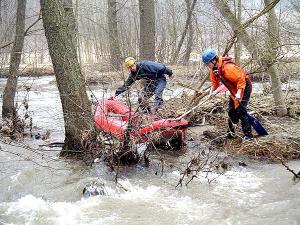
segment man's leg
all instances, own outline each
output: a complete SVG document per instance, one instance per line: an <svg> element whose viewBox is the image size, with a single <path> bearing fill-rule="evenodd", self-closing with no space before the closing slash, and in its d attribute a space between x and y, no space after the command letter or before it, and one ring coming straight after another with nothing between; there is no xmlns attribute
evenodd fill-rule
<svg viewBox="0 0 300 225"><path fill-rule="evenodd" d="M249 121L247 114L247 107L250 97L252 90L252 86L250 81L246 81L246 86L244 91L244 95L242 100L241 103L243 107L239 106L238 108L240 116L242 128L245 138L251 138L253 137L252 133L251 124Z"/></svg>
<svg viewBox="0 0 300 225"><path fill-rule="evenodd" d="M139 107L140 107L142 112L145 113L150 114L151 112L151 108L148 101L153 95L154 94L153 89L151 82L145 82L145 85L140 94L138 98Z"/></svg>
<svg viewBox="0 0 300 225"><path fill-rule="evenodd" d="M163 77L159 79L155 82L155 88L154 92L155 96L154 105L154 109L156 110L162 106L163 102L163 97L162 99L163 92L166 86L166 84L167 82L165 77Z"/></svg>
<svg viewBox="0 0 300 225"><path fill-rule="evenodd" d="M237 125L239 121L239 118L237 112L234 107L234 103L232 99L229 97L228 109L227 110L229 118L228 119L228 128L227 133L228 131L227 137L231 138L235 137L235 125Z"/></svg>

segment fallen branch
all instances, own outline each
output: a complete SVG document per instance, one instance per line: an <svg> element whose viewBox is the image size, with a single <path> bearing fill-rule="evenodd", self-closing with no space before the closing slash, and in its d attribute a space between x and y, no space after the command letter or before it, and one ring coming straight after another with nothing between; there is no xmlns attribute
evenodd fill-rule
<svg viewBox="0 0 300 225"><path fill-rule="evenodd" d="M199 89L196 88L192 85L194 84L186 84L180 81L177 81L176 84L184 88L186 88L192 90L196 92L199 92Z"/></svg>
<svg viewBox="0 0 300 225"><path fill-rule="evenodd" d="M300 179L300 171L298 174L293 171L295 170L290 169L289 166L287 166L285 162L279 157L274 153L273 152L269 150L272 155L281 162L282 165L290 172L294 175L293 179L297 179L296 178Z"/></svg>

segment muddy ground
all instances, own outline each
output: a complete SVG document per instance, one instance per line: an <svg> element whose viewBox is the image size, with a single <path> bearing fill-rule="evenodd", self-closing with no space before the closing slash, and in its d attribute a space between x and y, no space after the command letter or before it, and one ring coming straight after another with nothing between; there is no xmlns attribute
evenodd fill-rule
<svg viewBox="0 0 300 225"><path fill-rule="evenodd" d="M237 129L237 137L233 139L228 139L224 136L227 131L227 120L228 116L226 111L228 99L228 95L224 94L220 95L216 98L205 103L195 110L189 119L190 125L188 132L188 139L201 141L207 143L212 148L216 148L220 150L226 151L234 155L248 156L249 158L263 160L277 161L281 159L285 160L292 159L300 159L300 92L297 90L289 90L284 92L285 97L288 110L288 115L283 117L278 117L274 108L273 98L271 93L257 94L252 94L249 106L249 110L265 127L268 131L269 135L265 136L260 136L252 129L255 138L251 141L242 142L243 135L240 123ZM182 105L186 106L190 101L191 96L183 96L177 99L172 99L165 104L163 112L168 115L173 114L175 117L182 114Z"/></svg>

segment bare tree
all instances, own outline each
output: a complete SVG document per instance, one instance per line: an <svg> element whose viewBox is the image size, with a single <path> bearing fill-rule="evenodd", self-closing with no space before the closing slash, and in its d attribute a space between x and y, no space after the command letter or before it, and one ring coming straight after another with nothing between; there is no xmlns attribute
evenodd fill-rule
<svg viewBox="0 0 300 225"><path fill-rule="evenodd" d="M14 104L14 100L16 92L18 77L18 73L24 42L25 20L26 0L18 0L17 10L16 23L16 29L15 38L11 54L10 62L9 73L3 96L2 117L5 118L9 118L16 115L16 110Z"/></svg>
<svg viewBox="0 0 300 225"><path fill-rule="evenodd" d="M94 142L94 128L92 114L90 105L85 88L85 83L78 60L75 45L73 41L72 31L68 25L67 17L66 17L62 2L61 0L41 0L41 8L44 28L53 65L62 104L65 126L65 141L64 150L86 150L88 140Z"/></svg>
<svg viewBox="0 0 300 225"><path fill-rule="evenodd" d="M117 18L117 13L116 0L108 0L108 17L107 15L108 27L110 52L110 63L112 67L116 69L120 69L121 63L121 54L119 41Z"/></svg>
<svg viewBox="0 0 300 225"><path fill-rule="evenodd" d="M151 60L155 60L155 6L154 8L155 3L154 0L139 0L140 20L140 58L143 59Z"/></svg>
<svg viewBox="0 0 300 225"><path fill-rule="evenodd" d="M185 21L185 26L179 42L175 52L172 59L172 63L174 64L178 59L180 51L187 33L189 27L193 25L191 25L192 18L192 14L196 4L197 0L193 0L193 1L190 7L190 0L186 0L187 10L188 8L186 23Z"/></svg>
<svg viewBox="0 0 300 225"><path fill-rule="evenodd" d="M267 19L268 26L268 30L267 45L266 53L264 56L264 65L268 68L266 68L271 78L271 83L273 96L275 103L277 114L277 115L282 116L286 115L287 114L287 110L283 96L282 92L281 83L276 61L277 53L279 45L279 36L278 21L274 8L269 11ZM271 2L271 0L264 0L265 6L269 5Z"/></svg>

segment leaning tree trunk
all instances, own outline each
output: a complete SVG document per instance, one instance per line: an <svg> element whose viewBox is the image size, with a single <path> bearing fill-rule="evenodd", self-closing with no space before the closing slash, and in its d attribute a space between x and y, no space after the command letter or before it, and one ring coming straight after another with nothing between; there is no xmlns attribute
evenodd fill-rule
<svg viewBox="0 0 300 225"><path fill-rule="evenodd" d="M278 115L286 115L287 111L282 95L281 84L276 65L274 65L276 56L276 50L278 47L279 34L278 33L278 23L276 15L274 10L274 6L278 3L278 0L265 0L265 8L269 8L268 10L269 14L268 21L268 34L269 40L268 53L266 56L262 55L259 55L259 52L264 52L263 49L257 47L254 42L247 33L241 22L236 19L225 0L213 0L221 13L232 29L238 33L241 41L249 52L253 54L253 57L258 59L261 58L259 62L270 74L274 100Z"/></svg>
<svg viewBox="0 0 300 225"><path fill-rule="evenodd" d="M117 69L115 70L119 70L121 67L121 54L119 40L118 30L117 25L118 25L117 20L117 13L116 0L108 0L108 14L107 18L108 24L109 31L108 29L109 37L110 57L110 61L111 67Z"/></svg>
<svg viewBox="0 0 300 225"><path fill-rule="evenodd" d="M237 20L234 14L231 10L226 0L213 0L216 6L226 21L230 26L232 30L237 32L239 40L240 40L248 51L252 56L253 58L258 59L259 57L258 48L254 40L250 37L246 31L242 26L242 22Z"/></svg>
<svg viewBox="0 0 300 225"><path fill-rule="evenodd" d="M189 7L187 8L189 9L187 13L187 18L185 24L184 30L182 34L176 50L171 61L172 61L172 64L176 63L178 59L180 51L182 46L187 33L189 27L193 25L191 25L192 18L192 14L196 4L197 0L193 0L192 5ZM186 0L186 4L188 5L190 4L190 0Z"/></svg>
<svg viewBox="0 0 300 225"><path fill-rule="evenodd" d="M16 115L16 110L14 106L14 100L16 92L18 76L18 72L21 58L21 54L23 49L24 40L25 22L26 0L18 0L17 12L16 21L16 31L14 43L11 54L10 62L9 73L3 96L2 117L5 118L9 118Z"/></svg>
<svg viewBox="0 0 300 225"><path fill-rule="evenodd" d="M140 59L155 60L155 8L155 4L154 0L139 0L140 20Z"/></svg>
<svg viewBox="0 0 300 225"><path fill-rule="evenodd" d="M65 143L64 150L87 150L87 141L95 142L94 133L94 126L90 104L85 88L85 83L78 60L74 41L70 27L68 24L62 2L61 0L41 0L41 8L45 33L47 39L49 50L53 65L62 104L65 127Z"/></svg>
<svg viewBox="0 0 300 225"><path fill-rule="evenodd" d="M287 110L283 96L282 91L280 77L276 62L276 57L278 49L279 43L279 36L278 21L274 8L269 11L267 20L268 26L268 34L266 48L267 46L266 52L267 52L264 58L265 63L263 63L267 66L267 70L271 78L271 84L273 96L276 108L277 114L277 115L282 116L286 115L287 114ZM264 2L266 6L271 3L271 0L264 0Z"/></svg>
<svg viewBox="0 0 300 225"><path fill-rule="evenodd" d="M70 30L71 30L72 40L75 45L76 46L78 42L77 40L78 36L79 38L78 31L77 27L78 28L75 16L73 9L73 4L72 0L63 0L63 5L65 13L66 19L68 25Z"/></svg>
<svg viewBox="0 0 300 225"><path fill-rule="evenodd" d="M231 28L239 38L239 39L243 44L248 51L252 56L254 61L254 59L258 61L258 64L261 64L260 56L259 52L263 52L263 49L259 48L256 44L254 40L250 37L246 31L246 29L253 21L257 19L266 13L274 7L277 5L280 0L272 0L261 12L249 19L244 23L242 24L240 20L239 22L236 18L234 14L231 10L226 0L213 0L213 1L215 5ZM226 49L225 51L226 53L231 49Z"/></svg>

